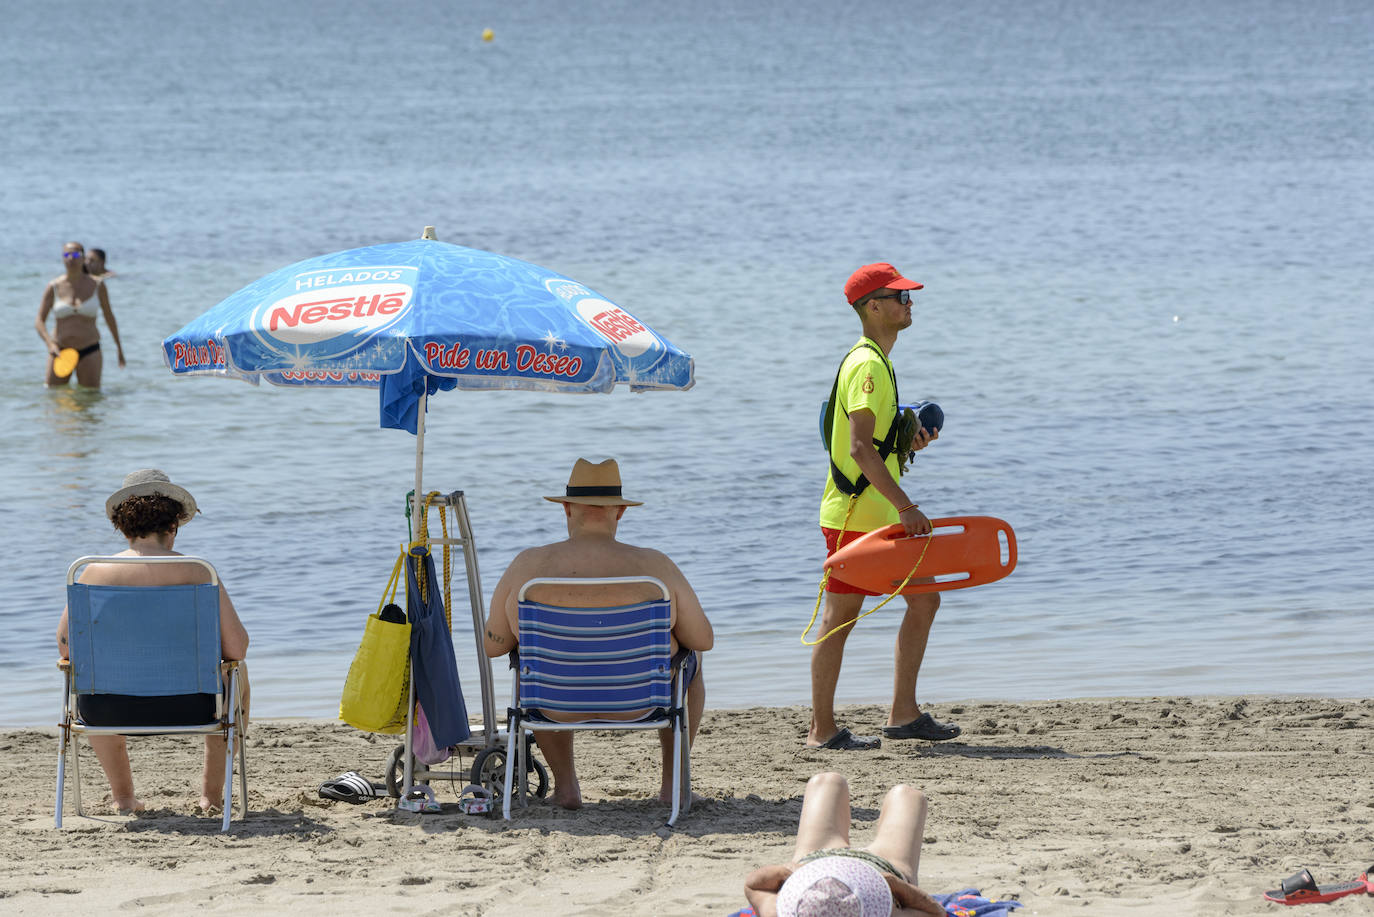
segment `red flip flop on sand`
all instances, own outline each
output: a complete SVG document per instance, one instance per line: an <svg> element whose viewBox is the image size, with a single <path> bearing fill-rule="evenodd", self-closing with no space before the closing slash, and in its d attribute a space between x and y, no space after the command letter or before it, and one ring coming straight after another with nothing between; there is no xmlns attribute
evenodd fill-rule
<svg viewBox="0 0 1374 917"><path fill-rule="evenodd" d="M1327 903L1348 895L1362 893L1374 894L1374 886L1369 881L1367 872L1358 880L1321 886L1317 885L1309 870L1305 868L1281 881L1281 888L1264 893L1265 899L1285 905Z"/></svg>

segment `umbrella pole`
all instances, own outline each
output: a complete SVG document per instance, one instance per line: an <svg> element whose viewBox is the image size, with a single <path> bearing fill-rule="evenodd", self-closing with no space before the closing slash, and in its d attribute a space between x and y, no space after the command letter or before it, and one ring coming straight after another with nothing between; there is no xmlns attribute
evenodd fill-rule
<svg viewBox="0 0 1374 917"><path fill-rule="evenodd" d="M413 740L415 697L413 659L409 689L404 746L403 800L412 786L414 777ZM422 499L423 442L427 395L427 385L419 395L416 440L415 482L412 506L412 513L418 517Z"/></svg>
<svg viewBox="0 0 1374 917"><path fill-rule="evenodd" d="M427 405L427 383L426 388L421 392L418 403L417 429L416 436L415 484L414 497L415 501L413 511L418 514L423 492L422 487L422 476L426 409Z"/></svg>

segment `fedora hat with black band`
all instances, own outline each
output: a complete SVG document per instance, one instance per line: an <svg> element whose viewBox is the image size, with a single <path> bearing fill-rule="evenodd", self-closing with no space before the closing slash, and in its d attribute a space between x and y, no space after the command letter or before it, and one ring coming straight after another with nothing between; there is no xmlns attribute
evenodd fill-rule
<svg viewBox="0 0 1374 917"><path fill-rule="evenodd" d="M548 501L562 503L575 503L600 506L642 506L642 501L627 500L622 495L621 480L617 462L612 458L596 464L579 457L573 468L563 495L543 497Z"/></svg>

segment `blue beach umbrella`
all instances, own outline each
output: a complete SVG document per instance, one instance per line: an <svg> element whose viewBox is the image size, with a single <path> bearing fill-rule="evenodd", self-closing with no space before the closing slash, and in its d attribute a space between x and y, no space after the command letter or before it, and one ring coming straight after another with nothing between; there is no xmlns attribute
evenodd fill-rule
<svg viewBox="0 0 1374 917"><path fill-rule="evenodd" d="M220 376L285 386L368 387L379 389L380 426L407 430L417 435L416 494L422 493L423 430L427 396L443 389L518 389L577 393L610 391L619 384L634 391L690 388L694 383L693 359L612 301L568 277L518 259L437 241L430 226L420 240L370 246L318 256L284 267L247 285L163 341L164 358L174 374Z"/></svg>
<svg viewBox="0 0 1374 917"><path fill-rule="evenodd" d="M285 267L248 284L163 341L164 358L174 374L219 376L286 386L361 387L378 388L380 425L416 433L415 495L422 495L423 440L427 398L441 389L517 389L576 393L612 391L619 384L635 391L689 389L694 383L694 360L621 307L573 279L521 260L437 241L430 226L420 240L376 245L318 256ZM497 722L489 666L481 666L485 725ZM405 782L411 781L411 732L407 728ZM436 684L451 694L452 689L442 677Z"/></svg>

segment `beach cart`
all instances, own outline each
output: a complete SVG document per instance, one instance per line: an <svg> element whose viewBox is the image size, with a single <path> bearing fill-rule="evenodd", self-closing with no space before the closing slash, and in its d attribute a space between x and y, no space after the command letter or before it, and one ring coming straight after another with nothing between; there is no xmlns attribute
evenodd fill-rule
<svg viewBox="0 0 1374 917"><path fill-rule="evenodd" d="M503 799L508 735L499 725L491 660L484 651L482 635L485 617L476 549L464 493L458 490L445 494L430 492L416 502L414 491L407 495L408 516L420 522L418 532L412 532L412 545L425 545L434 556L442 558L444 606L453 637L461 637L465 622L453 615L450 565L455 549L462 555L472 627L471 636L476 670L480 679L481 718L468 717L472 735L451 748L454 754L473 758L467 781L488 791L494 801ZM390 752L385 769L385 784L391 797L402 798L437 776L448 776L453 768L446 763L433 770L415 757L416 686L413 676L410 681L404 741ZM544 764L527 757L527 772L531 777L531 789L540 799L547 794L550 780ZM437 508L439 535L434 535L427 512Z"/></svg>

